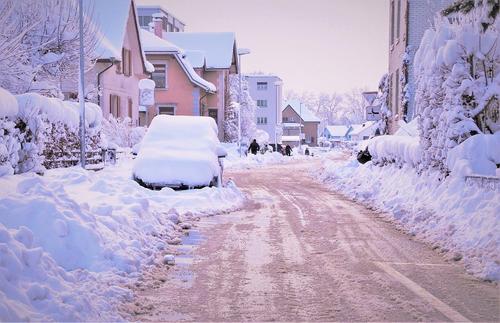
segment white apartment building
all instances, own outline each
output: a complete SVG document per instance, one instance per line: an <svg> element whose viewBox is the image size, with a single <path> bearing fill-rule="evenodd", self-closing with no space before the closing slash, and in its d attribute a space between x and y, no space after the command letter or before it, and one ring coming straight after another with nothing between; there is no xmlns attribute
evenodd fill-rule
<svg viewBox="0 0 500 323"><path fill-rule="evenodd" d="M282 129L281 122L282 124L282 90L283 82L278 76L270 75L245 75L246 80L248 81L250 94L252 98L256 101L257 106L255 114L257 128L266 131L269 136L269 143L274 144L281 143Z"/></svg>

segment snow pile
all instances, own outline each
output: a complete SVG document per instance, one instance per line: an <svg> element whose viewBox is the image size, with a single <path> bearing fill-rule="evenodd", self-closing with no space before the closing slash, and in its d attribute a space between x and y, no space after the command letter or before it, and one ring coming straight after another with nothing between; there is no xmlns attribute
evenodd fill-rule
<svg viewBox="0 0 500 323"><path fill-rule="evenodd" d="M117 308L121 301L131 299L131 292L128 288L146 267L155 264L161 254L169 251L168 243L177 243L182 232L180 225L188 223L196 217L235 210L241 206L244 200L243 194L230 182L223 188L214 188L177 192L167 188L160 191L154 191L143 188L130 178L132 160L123 159L118 165L109 167L99 172L85 171L78 167L49 170L42 176L30 173L0 178L0 321L96 321L121 321Z"/></svg>
<svg viewBox="0 0 500 323"><path fill-rule="evenodd" d="M469 138L459 145L450 150L448 153L447 163L448 167L451 171L452 176L457 176L464 177L468 175L474 175L495 176L497 172L497 165L500 165L500 132L498 132L493 135L476 135Z"/></svg>
<svg viewBox="0 0 500 323"><path fill-rule="evenodd" d="M399 166L406 164L416 167L420 163L422 154L418 137L384 135L373 138L367 141L368 150L373 158L374 163L379 164L385 164L394 163Z"/></svg>
<svg viewBox="0 0 500 323"><path fill-rule="evenodd" d="M180 186L184 185L192 187L210 184L214 178L219 177L220 169L218 158L220 145L217 135L218 130L214 119L210 117L188 116L175 116L159 115L154 118L143 140L134 166L133 173L135 178L147 184L152 184L156 186Z"/></svg>
<svg viewBox="0 0 500 323"><path fill-rule="evenodd" d="M10 117L14 116L18 114L18 104L15 97L11 93L0 87L0 118L9 117Z"/></svg>
<svg viewBox="0 0 500 323"><path fill-rule="evenodd" d="M259 152L255 155L243 151L241 158L239 154L237 144L229 143L223 143L224 146L228 154L223 161L225 169L248 169L273 165L283 164L295 162L301 160L305 160L312 157L298 154L298 151L295 150L293 156L284 156L283 154L269 150L263 154ZM241 148L245 150L245 147Z"/></svg>
<svg viewBox="0 0 500 323"><path fill-rule="evenodd" d="M375 206L379 211L388 212L389 217L410 232L420 238L437 246L451 258L458 259L462 258L468 271L482 278L496 281L500 280L500 192L466 185L463 179L456 177L448 177L444 180L440 180L441 174L437 172L426 172L419 174L409 166L398 167L394 165L379 167L370 162L361 165L355 160L337 162L325 161L319 175L319 179L328 184L332 189L364 204Z"/></svg>

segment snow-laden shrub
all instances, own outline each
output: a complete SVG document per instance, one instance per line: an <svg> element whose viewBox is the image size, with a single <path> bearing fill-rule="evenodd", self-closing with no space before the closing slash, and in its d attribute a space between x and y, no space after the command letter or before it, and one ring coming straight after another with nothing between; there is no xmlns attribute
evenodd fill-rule
<svg viewBox="0 0 500 323"><path fill-rule="evenodd" d="M107 119L102 119L102 144L107 147L111 148L122 147L128 147L130 148L141 142L145 134L147 129L144 127L136 127L132 125L132 121L129 117L121 118L116 118L111 115L109 115Z"/></svg>
<svg viewBox="0 0 500 323"><path fill-rule="evenodd" d="M18 154L20 149L19 138L19 132L15 127L15 123L11 120L18 114L18 105L15 97L7 91L0 87L0 177L6 175L12 175L18 162L19 158Z"/></svg>
<svg viewBox="0 0 500 323"><path fill-rule="evenodd" d="M249 87L248 82L243 78L241 85L241 95L240 97L239 75L229 75L229 95L227 102L230 104L225 108L224 129L224 142L236 142L238 137L238 114L241 110L241 136L242 140L247 142L252 138L254 138L256 129L255 118L256 103L252 98L249 92Z"/></svg>
<svg viewBox="0 0 500 323"><path fill-rule="evenodd" d="M446 163L448 151L477 133L493 133L500 130L500 114L498 106L498 96L500 92L500 25L496 15L490 16L494 11L494 1L467 1L467 10L456 4L453 19L441 18L436 21L436 26L427 30L424 35L414 61L417 78L416 107L421 116L420 121L421 142L423 154L423 167L436 169L445 174L449 171Z"/></svg>
<svg viewBox="0 0 500 323"><path fill-rule="evenodd" d="M399 168L405 165L408 165L417 169L421 161L422 151L420 146L419 137L383 135L370 139L367 144L368 150L372 157L373 163L379 165L396 164Z"/></svg>

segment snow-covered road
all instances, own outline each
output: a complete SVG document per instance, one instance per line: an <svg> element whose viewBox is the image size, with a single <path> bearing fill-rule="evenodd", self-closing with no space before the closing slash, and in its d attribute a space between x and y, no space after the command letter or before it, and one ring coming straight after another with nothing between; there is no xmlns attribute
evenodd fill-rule
<svg viewBox="0 0 500 323"><path fill-rule="evenodd" d="M279 165L251 170L227 172L251 198L243 211L201 219L177 249L176 266L159 267L145 274L136 285L137 297L133 302L122 307L124 316L131 320L150 321L186 320L235 321L425 321L500 321L498 285L480 281L466 274L462 265L445 259L430 247L397 230L379 214L328 190L308 176L308 171L318 166L315 162L301 162L296 165Z"/></svg>

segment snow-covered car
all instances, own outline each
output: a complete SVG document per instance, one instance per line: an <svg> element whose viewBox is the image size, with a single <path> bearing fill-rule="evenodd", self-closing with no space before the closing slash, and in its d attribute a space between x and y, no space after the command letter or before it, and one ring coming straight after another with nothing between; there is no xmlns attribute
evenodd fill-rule
<svg viewBox="0 0 500 323"><path fill-rule="evenodd" d="M223 166L221 158L226 157L226 151L218 140L218 128L213 118L197 116L178 116L158 115L152 121L145 136L142 141L133 169L133 178L141 185L153 189L159 189L165 187L170 187L176 189L198 188L208 186L220 186L222 179Z"/></svg>

